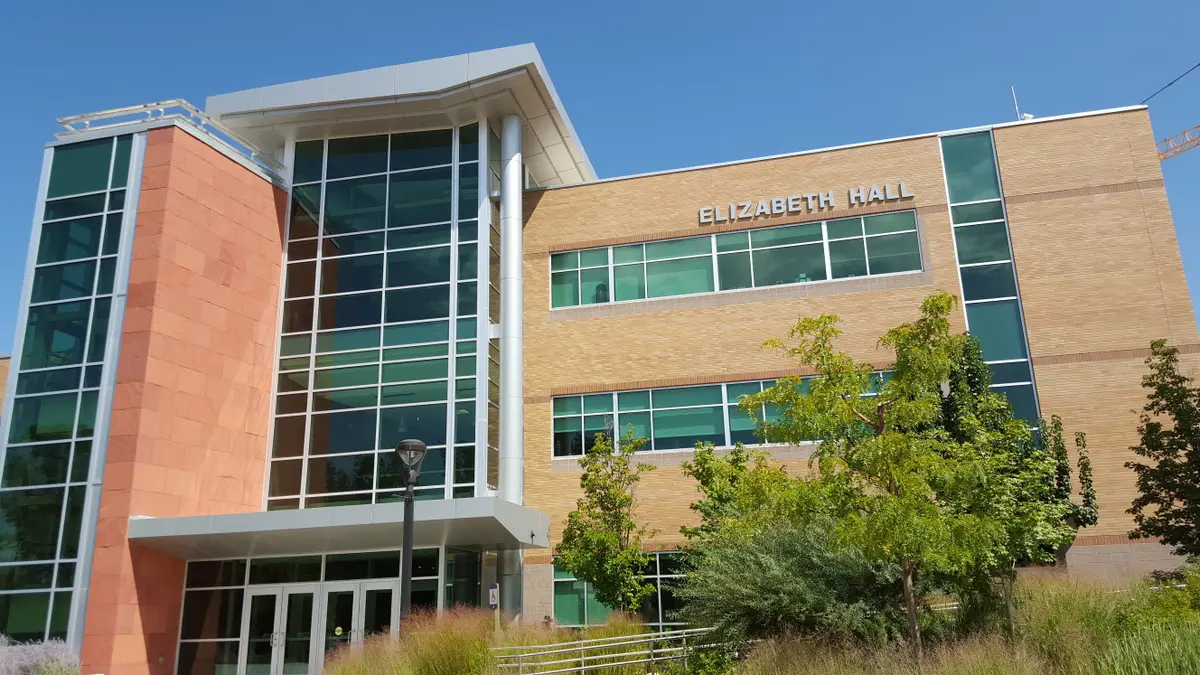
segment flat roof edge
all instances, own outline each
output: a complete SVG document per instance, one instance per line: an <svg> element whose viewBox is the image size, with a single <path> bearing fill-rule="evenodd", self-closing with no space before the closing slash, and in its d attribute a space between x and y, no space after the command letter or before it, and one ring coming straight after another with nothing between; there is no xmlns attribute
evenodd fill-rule
<svg viewBox="0 0 1200 675"><path fill-rule="evenodd" d="M799 151L671 169L639 173L561 185L543 186L526 190L530 192L562 189L703 170L788 158L924 138L963 134L971 132L1087 117L1126 112L1149 108L1145 104L1128 106L1052 116L1039 118L933 132L929 132Z"/></svg>

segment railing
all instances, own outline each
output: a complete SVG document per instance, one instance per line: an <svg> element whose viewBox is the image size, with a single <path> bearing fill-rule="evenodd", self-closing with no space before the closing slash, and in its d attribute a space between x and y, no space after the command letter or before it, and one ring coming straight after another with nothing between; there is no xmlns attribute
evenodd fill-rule
<svg viewBox="0 0 1200 675"><path fill-rule="evenodd" d="M285 175L286 169L281 162L246 139L221 124L183 99L176 99L59 118L56 120L68 130L55 135L61 139L100 129L110 129L141 124L149 121L170 120L183 121L233 151L245 157L277 177Z"/></svg>
<svg viewBox="0 0 1200 675"><path fill-rule="evenodd" d="M546 645L492 648L500 669L513 670L519 675L549 675L563 673L581 673L625 666L634 666L681 660L685 662L692 650L712 647L701 640L712 628L696 628L648 634L584 640Z"/></svg>

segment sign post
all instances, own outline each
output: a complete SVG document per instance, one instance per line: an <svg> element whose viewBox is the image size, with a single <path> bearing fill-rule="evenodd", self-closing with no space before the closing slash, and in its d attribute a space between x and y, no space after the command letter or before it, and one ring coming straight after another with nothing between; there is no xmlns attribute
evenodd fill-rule
<svg viewBox="0 0 1200 675"><path fill-rule="evenodd" d="M494 628L497 635L500 631L499 585L496 582L489 585L488 594L488 598L489 608L493 610L494 616Z"/></svg>

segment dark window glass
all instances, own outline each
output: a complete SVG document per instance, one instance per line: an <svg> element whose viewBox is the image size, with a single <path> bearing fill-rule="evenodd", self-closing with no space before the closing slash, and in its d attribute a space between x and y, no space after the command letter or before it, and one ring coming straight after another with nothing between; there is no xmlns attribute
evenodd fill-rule
<svg viewBox="0 0 1200 675"><path fill-rule="evenodd" d="M106 346L109 314L111 306L111 297L104 297L96 300L90 328L87 361L92 362L103 361Z"/></svg>
<svg viewBox="0 0 1200 675"><path fill-rule="evenodd" d="M474 244L459 245L458 276L460 280L467 280L476 278L478 271L478 246Z"/></svg>
<svg viewBox="0 0 1200 675"><path fill-rule="evenodd" d="M12 420L9 439L9 443L22 443L66 439L71 438L74 429L77 394L57 394L17 399L14 403Z"/></svg>
<svg viewBox="0 0 1200 675"><path fill-rule="evenodd" d="M614 279L615 299L619 301L623 300L640 299L646 297L646 292L643 265L625 265L613 267ZM574 272L567 272L552 275L552 305L557 307L578 304L578 280Z"/></svg>
<svg viewBox="0 0 1200 675"><path fill-rule="evenodd" d="M1019 359L1027 358L1023 329L1017 300L994 301L967 305L966 310L969 332L978 338L983 352L984 359L989 361Z"/></svg>
<svg viewBox="0 0 1200 675"><path fill-rule="evenodd" d="M307 395L303 394L290 394L277 396L276 409L276 414L281 415L304 413L307 409Z"/></svg>
<svg viewBox="0 0 1200 675"><path fill-rule="evenodd" d="M306 391L308 387L308 372L306 372L280 374L278 381L278 390L281 392L291 392Z"/></svg>
<svg viewBox="0 0 1200 675"><path fill-rule="evenodd" d="M67 635L70 607L72 594L70 591L62 592L61 591L54 594L52 603L50 624L48 634L49 639L65 640Z"/></svg>
<svg viewBox="0 0 1200 675"><path fill-rule="evenodd" d="M319 457L308 460L307 492L311 494L316 493L343 492L370 490L374 482L374 454Z"/></svg>
<svg viewBox="0 0 1200 675"><path fill-rule="evenodd" d="M41 642L44 638L49 611L51 593L24 593L22 594L0 595L0 632L14 643Z"/></svg>
<svg viewBox="0 0 1200 675"><path fill-rule="evenodd" d="M235 672L238 666L239 658L239 642L235 640L220 642L183 642L179 643L178 675L214 675Z"/></svg>
<svg viewBox="0 0 1200 675"><path fill-rule="evenodd" d="M297 142L295 146L293 174L293 183L303 183L321 180L324 148L324 142L320 140L311 141Z"/></svg>
<svg viewBox="0 0 1200 675"><path fill-rule="evenodd" d="M271 558L251 559L249 570L249 584L271 584L294 583L319 582L321 578L321 569L322 559L320 555L284 558Z"/></svg>
<svg viewBox="0 0 1200 675"><path fill-rule="evenodd" d="M90 464L92 441L77 441L75 444L75 456L72 462L70 478L71 482L81 482L87 480L90 469Z"/></svg>
<svg viewBox="0 0 1200 675"><path fill-rule="evenodd" d="M95 277L95 261L86 261L40 268L35 271L31 296L31 302L38 303L66 300L91 295Z"/></svg>
<svg viewBox="0 0 1200 675"><path fill-rule="evenodd" d="M915 211L902 212L868 216L864 218L864 227L866 235L875 235L912 230L916 229Z"/></svg>
<svg viewBox="0 0 1200 675"><path fill-rule="evenodd" d="M239 586L244 584L245 578L246 562L242 559L229 560L189 562L187 568L185 586L189 588L196 588L226 586Z"/></svg>
<svg viewBox="0 0 1200 675"><path fill-rule="evenodd" d="M333 179L385 172L387 168L388 137L382 135L375 136L333 139L328 140L328 153L326 171L326 179Z"/></svg>
<svg viewBox="0 0 1200 675"><path fill-rule="evenodd" d="M957 227L954 231L957 244L958 259L960 264L969 264L1010 259L1007 230L1003 222Z"/></svg>
<svg viewBox="0 0 1200 675"><path fill-rule="evenodd" d="M994 265L988 265L959 268L962 276L963 296L966 301L1017 296L1017 291L1013 267L1011 263L1003 263Z"/></svg>
<svg viewBox="0 0 1200 675"><path fill-rule="evenodd" d="M753 285L750 266L750 254L745 251L718 255L718 274L720 289L725 290L748 288ZM618 300L627 299L627 293L622 290L624 282L617 284ZM640 278L635 280L640 282ZM635 292L634 297L638 297Z"/></svg>
<svg viewBox="0 0 1200 675"><path fill-rule="evenodd" d="M312 298L300 300L292 300L284 302L283 333L297 332L311 332L313 325L313 316L314 302Z"/></svg>
<svg viewBox="0 0 1200 675"><path fill-rule="evenodd" d="M320 298L318 325L318 329L326 329L345 328L354 326L376 324L380 323L382 293L377 292L354 295L325 297Z"/></svg>
<svg viewBox="0 0 1200 675"><path fill-rule="evenodd" d="M20 369L48 368L58 365L69 365L83 362L84 343L88 334L88 313L91 304L84 300L83 303L66 303L29 308L29 317L25 323L25 341L20 358Z"/></svg>
<svg viewBox="0 0 1200 675"><path fill-rule="evenodd" d="M0 532L0 562L51 560L56 558L57 540L62 506L65 493L64 488L44 488L7 491L0 492L0 518L3 522Z"/></svg>
<svg viewBox="0 0 1200 675"><path fill-rule="evenodd" d="M17 394L31 394L58 391L78 388L81 370L80 368L67 368L57 370L23 373L19 375L17 383Z"/></svg>
<svg viewBox="0 0 1200 675"><path fill-rule="evenodd" d="M647 291L648 297L661 297L714 291L714 284L712 262L710 256L646 263Z"/></svg>
<svg viewBox="0 0 1200 675"><path fill-rule="evenodd" d="M1034 391L1032 385L1016 385L1018 386L999 387L992 390L1006 396L1013 410L1014 416L1025 421L1030 424L1036 424L1038 417Z"/></svg>
<svg viewBox="0 0 1200 675"><path fill-rule="evenodd" d="M379 410L379 442L383 448L392 448L401 440L409 438L422 439L428 446L444 445L446 441L446 423L447 407L444 403L396 408L385 408Z"/></svg>
<svg viewBox="0 0 1200 675"><path fill-rule="evenodd" d="M369 178L341 181L327 184L324 214L324 234L333 235L384 229L384 207L387 187L384 175Z"/></svg>
<svg viewBox="0 0 1200 675"><path fill-rule="evenodd" d="M119 213L112 213L105 216L105 229L103 239L102 254L107 255L117 254L120 240L123 214Z"/></svg>
<svg viewBox="0 0 1200 675"><path fill-rule="evenodd" d="M452 129L409 133L393 134L391 140L391 161L390 170L394 171L446 164L451 162ZM460 156L460 161L464 161Z"/></svg>
<svg viewBox="0 0 1200 675"><path fill-rule="evenodd" d="M992 147L991 132L986 131L977 133L943 137L941 140L944 165L951 203L957 203L999 198L1000 194Z"/></svg>
<svg viewBox="0 0 1200 675"><path fill-rule="evenodd" d="M46 202L44 220L54 220L79 217L99 213L105 210L106 202L105 193Z"/></svg>
<svg viewBox="0 0 1200 675"><path fill-rule="evenodd" d="M307 240L292 241L287 244L287 258L292 262L316 258L318 247L318 240L312 239Z"/></svg>
<svg viewBox="0 0 1200 675"><path fill-rule="evenodd" d="M439 248L389 252L387 256L387 286L392 287L434 283L450 281L451 247L439 247Z"/></svg>
<svg viewBox="0 0 1200 675"><path fill-rule="evenodd" d="M315 361L317 368L374 363L379 361L379 351L373 350L332 354L317 356ZM333 333L325 335L336 335L339 333ZM352 333L359 331L347 331Z"/></svg>
<svg viewBox="0 0 1200 675"><path fill-rule="evenodd" d="M60 558L68 559L77 557L78 552L79 538L86 492L86 488L82 486L68 487L66 515L63 525L62 544Z"/></svg>
<svg viewBox="0 0 1200 675"><path fill-rule="evenodd" d="M471 124L459 128L459 161L462 162L474 161L478 159L479 135L478 124Z"/></svg>
<svg viewBox="0 0 1200 675"><path fill-rule="evenodd" d="M474 481L475 471L475 446L459 446L454 449L453 480L455 484L470 483Z"/></svg>
<svg viewBox="0 0 1200 675"><path fill-rule="evenodd" d="M436 401L445 401L447 397L447 381L435 381L382 387L380 406L399 405Z"/></svg>
<svg viewBox="0 0 1200 675"><path fill-rule="evenodd" d="M451 227L449 223L436 225L404 228L387 231L387 248L390 250L394 249L436 245L449 243L451 238Z"/></svg>
<svg viewBox="0 0 1200 675"><path fill-rule="evenodd" d="M383 255L370 255L321 261L321 293L328 294L377 289L383 287ZM374 323L378 322L377 315Z"/></svg>
<svg viewBox="0 0 1200 675"><path fill-rule="evenodd" d="M99 272L96 284L96 289L95 294L100 295L111 294L113 290L116 260L115 258L109 257L101 260Z"/></svg>
<svg viewBox="0 0 1200 675"><path fill-rule="evenodd" d="M445 358L387 364L383 366L382 382L400 382L426 380L444 378L448 377L448 362Z"/></svg>
<svg viewBox="0 0 1200 675"><path fill-rule="evenodd" d="M42 226L37 257L37 264L51 263L95 256L99 248L103 216L93 217L49 223Z"/></svg>
<svg viewBox="0 0 1200 675"><path fill-rule="evenodd" d="M475 403L468 401L460 401L454 404L455 442L463 443L472 441L474 437L476 416L475 415Z"/></svg>
<svg viewBox="0 0 1200 675"><path fill-rule="evenodd" d="M297 335L288 337L281 337L280 342L280 353L283 357L299 354L306 354L311 351L312 345L312 335Z"/></svg>
<svg viewBox="0 0 1200 675"><path fill-rule="evenodd" d="M303 464L303 460L293 459L271 461L268 497L299 495L301 491L300 486Z"/></svg>
<svg viewBox="0 0 1200 675"><path fill-rule="evenodd" d="M54 563L49 564L10 566L0 566L0 590L28 590L48 588L53 587Z"/></svg>
<svg viewBox="0 0 1200 675"><path fill-rule="evenodd" d="M297 498L290 499L270 500L267 507L267 511L288 510L300 509L299 499Z"/></svg>
<svg viewBox="0 0 1200 675"><path fill-rule="evenodd" d="M437 549L415 549L412 553L412 569L413 577L437 577L439 572L438 568L439 556Z"/></svg>
<svg viewBox="0 0 1200 675"><path fill-rule="evenodd" d="M304 186L293 187L292 195L289 234L289 239L300 239L316 237L318 233L321 188L320 184Z"/></svg>
<svg viewBox="0 0 1200 675"><path fill-rule="evenodd" d="M360 329L326 332L319 334L317 340L317 352L339 351L370 348L379 346L380 328L364 328Z"/></svg>
<svg viewBox="0 0 1200 675"><path fill-rule="evenodd" d="M691 448L698 442L709 442L719 446L725 444L724 418L722 408L717 406L714 407L653 411L654 450L685 448Z"/></svg>
<svg viewBox="0 0 1200 675"><path fill-rule="evenodd" d="M110 188L119 188L127 186L131 153L132 135L126 135L117 138L115 155L112 172L111 183Z"/></svg>
<svg viewBox="0 0 1200 675"><path fill-rule="evenodd" d="M359 389L343 389L331 391L314 393L312 408L314 412L338 411L358 408L373 407L377 406L378 389L373 386Z"/></svg>
<svg viewBox="0 0 1200 675"><path fill-rule="evenodd" d="M449 285L433 286L387 291L387 302L385 319L388 323L449 317Z"/></svg>
<svg viewBox="0 0 1200 675"><path fill-rule="evenodd" d="M309 497L305 498L305 507L310 508L340 506L363 505L372 503L372 494L368 492L366 493L356 493ZM421 499L420 495L416 499Z"/></svg>
<svg viewBox="0 0 1200 675"><path fill-rule="evenodd" d="M826 226L829 239L838 239L848 237L862 236L863 232L862 222L861 218L847 218L849 219L836 220L827 222Z"/></svg>
<svg viewBox="0 0 1200 675"><path fill-rule="evenodd" d="M2 487L6 488L66 483L67 478L68 464L71 451L71 443L57 443L45 445L8 447L5 459Z"/></svg>
<svg viewBox="0 0 1200 675"><path fill-rule="evenodd" d="M110 211L119 211L124 208L125 192L124 190L109 192L108 209Z"/></svg>
<svg viewBox="0 0 1200 675"><path fill-rule="evenodd" d="M829 243L829 248L831 275L833 279L861 276L867 275L866 258L863 239L847 239Z"/></svg>
<svg viewBox="0 0 1200 675"><path fill-rule="evenodd" d="M553 425L553 456L570 456L583 454L583 429L581 417L554 418Z"/></svg>
<svg viewBox="0 0 1200 675"><path fill-rule="evenodd" d="M289 457L300 456L303 452L305 432L305 417L282 417L276 419L273 440L272 457Z"/></svg>
<svg viewBox="0 0 1200 675"><path fill-rule="evenodd" d="M58 563L57 577L55 585L59 588L69 588L73 585L75 576L75 563Z"/></svg>
<svg viewBox="0 0 1200 675"><path fill-rule="evenodd" d="M327 555L325 565L325 581L334 581L379 578L390 578L399 577L400 565L400 551L384 551L377 552Z"/></svg>
<svg viewBox="0 0 1200 675"><path fill-rule="evenodd" d="M753 251L754 285L760 287L772 285L788 284L824 280L826 276L824 253L823 246L817 244Z"/></svg>
<svg viewBox="0 0 1200 675"><path fill-rule="evenodd" d="M872 275L921 270L921 261L918 237L916 232L867 238L868 264Z"/></svg>
<svg viewBox="0 0 1200 675"><path fill-rule="evenodd" d="M311 425L309 455L327 454L348 453L375 449L376 410L359 410L315 415L311 415Z"/></svg>
<svg viewBox="0 0 1200 675"><path fill-rule="evenodd" d="M83 384L84 388L100 387L101 379L103 368L99 365L93 365L85 368L84 382Z"/></svg>
<svg viewBox="0 0 1200 675"><path fill-rule="evenodd" d="M103 190L108 187L110 165L112 161L113 137L59 146L54 149L47 195L48 199L74 194Z"/></svg>
<svg viewBox="0 0 1200 675"><path fill-rule="evenodd" d="M459 283L457 302L457 316L467 316L476 314L477 310L477 282Z"/></svg>
<svg viewBox="0 0 1200 675"><path fill-rule="evenodd" d="M759 229L750 232L750 240L753 247L777 246L821 241L823 235L821 223L808 223L793 226ZM649 245L646 252L649 259Z"/></svg>
<svg viewBox="0 0 1200 675"><path fill-rule="evenodd" d="M379 453L379 468L378 489L383 490L401 488L406 487L406 470L394 453L390 452ZM423 462L417 484L418 487L427 487L445 485L445 456L446 450L441 448L434 448L428 450ZM441 498L440 492L437 498Z"/></svg>
<svg viewBox="0 0 1200 675"><path fill-rule="evenodd" d="M476 164L469 164L459 167L459 218L477 218L479 209L478 196L478 175L479 169Z"/></svg>
<svg viewBox="0 0 1200 675"><path fill-rule="evenodd" d="M1030 368L1028 361L1021 361L1019 362L988 364L991 370L992 380L992 384L998 384L1018 382L1029 382L1032 378Z"/></svg>
<svg viewBox="0 0 1200 675"><path fill-rule="evenodd" d="M322 255L327 258L360 253L367 253L384 249L385 235L381 231L373 233L345 235L334 237L327 237L322 240Z"/></svg>
<svg viewBox="0 0 1200 675"><path fill-rule="evenodd" d="M755 444L760 442L760 439L755 435L756 425L753 419L746 413L740 410L738 406L730 406L728 408L730 428L730 441L733 443Z"/></svg>
<svg viewBox="0 0 1200 675"><path fill-rule="evenodd" d="M316 371L313 380L313 387L316 389L346 387L377 384L379 380L378 365Z"/></svg>
<svg viewBox="0 0 1200 675"><path fill-rule="evenodd" d="M999 220L1004 218L1002 203L999 201L957 206L951 209L952 222L957 225L982 221Z"/></svg>
<svg viewBox="0 0 1200 675"><path fill-rule="evenodd" d="M451 216L451 169L447 167L392 174L389 198L389 227L395 227L449 221Z"/></svg>
<svg viewBox="0 0 1200 675"><path fill-rule="evenodd" d="M191 590L184 593L180 639L209 639L238 638L240 634L244 589L226 589L224 590ZM245 561L238 561L243 567Z"/></svg>

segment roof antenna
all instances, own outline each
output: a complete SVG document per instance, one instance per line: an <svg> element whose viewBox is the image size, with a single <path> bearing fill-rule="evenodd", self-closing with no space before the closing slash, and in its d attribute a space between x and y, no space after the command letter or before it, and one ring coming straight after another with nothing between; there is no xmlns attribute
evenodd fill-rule
<svg viewBox="0 0 1200 675"><path fill-rule="evenodd" d="M1024 121L1033 119L1034 115L1027 113L1023 114L1020 112L1015 91L1015 86L1010 86L1017 121Z"/></svg>

